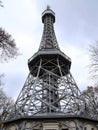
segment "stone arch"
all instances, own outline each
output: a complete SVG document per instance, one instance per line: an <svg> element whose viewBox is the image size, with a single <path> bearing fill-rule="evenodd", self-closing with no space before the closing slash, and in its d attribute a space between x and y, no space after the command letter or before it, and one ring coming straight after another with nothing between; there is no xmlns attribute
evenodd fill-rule
<svg viewBox="0 0 98 130"><path fill-rule="evenodd" d="M27 121L25 125L26 129L32 130L34 129L38 130L36 129L40 129L41 125L41 123L39 122Z"/></svg>
<svg viewBox="0 0 98 130"><path fill-rule="evenodd" d="M76 130L76 122L72 120L69 121L61 122L62 126L62 129L66 128L66 130L68 129L69 130ZM64 128L64 126L65 126L65 127Z"/></svg>
<svg viewBox="0 0 98 130"><path fill-rule="evenodd" d="M11 123L10 125L6 126L5 130L18 130L18 125L17 127L16 123Z"/></svg>
<svg viewBox="0 0 98 130"><path fill-rule="evenodd" d="M92 130L90 129L94 128L94 130L97 130L97 126L93 123L89 122L85 122L83 126L83 128L86 128L86 130Z"/></svg>

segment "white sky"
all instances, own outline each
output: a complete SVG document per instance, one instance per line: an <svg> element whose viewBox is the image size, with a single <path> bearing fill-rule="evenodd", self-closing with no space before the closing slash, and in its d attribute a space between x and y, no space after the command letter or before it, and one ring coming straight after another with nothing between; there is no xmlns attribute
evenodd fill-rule
<svg viewBox="0 0 98 130"><path fill-rule="evenodd" d="M43 25L41 21L41 13L45 10L47 5L50 5L51 9L55 12L56 16L56 22L54 26L57 39L57 40L62 51L66 54L72 59L72 63L71 72L77 84L80 89L81 90L85 89L88 85L92 85L92 83L89 78L88 69L89 60L88 55L88 48L90 43L94 43L98 38L98 0L44 0L3 0L4 8L0 8L0 26L4 28L5 28L6 31L12 35L16 42L16 44L19 49L20 53L22 53L22 55L18 57L14 60L12 60L7 63L1 63L0 66L0 73L5 73L5 77L4 80L5 84L4 86L4 90L8 96L10 96L16 99L24 84L29 72L27 64L27 60L37 51L41 40L43 29Z"/></svg>

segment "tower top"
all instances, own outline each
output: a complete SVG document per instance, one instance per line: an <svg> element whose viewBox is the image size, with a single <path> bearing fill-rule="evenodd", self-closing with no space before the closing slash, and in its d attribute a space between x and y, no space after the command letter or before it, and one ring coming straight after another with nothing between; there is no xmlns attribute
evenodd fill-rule
<svg viewBox="0 0 98 130"><path fill-rule="evenodd" d="M44 19L46 15L51 15L53 18L53 22L55 22L55 14L51 9L49 5L48 4L46 9L42 14L42 21L44 24Z"/></svg>
<svg viewBox="0 0 98 130"><path fill-rule="evenodd" d="M50 49L48 50L53 49L59 49L59 47L56 37L53 24L54 24L55 20L55 13L51 10L49 4L46 9L42 14L42 22L44 25L43 33L40 45L39 50L46 49Z"/></svg>

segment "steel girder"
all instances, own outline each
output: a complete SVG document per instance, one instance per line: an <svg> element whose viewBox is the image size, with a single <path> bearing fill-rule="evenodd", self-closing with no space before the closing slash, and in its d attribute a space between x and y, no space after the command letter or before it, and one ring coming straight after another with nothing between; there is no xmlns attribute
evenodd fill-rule
<svg viewBox="0 0 98 130"><path fill-rule="evenodd" d="M62 76L63 71L66 71L60 68L63 66L63 65L58 57L55 59L44 59L45 62L43 62L43 58L40 58L40 61L35 65L36 67L35 71L37 71L36 76L36 77L31 75L33 74L30 73L18 98L15 105L16 109L23 115L32 115L46 113L53 113L51 112L57 113L72 114L78 114L79 110L80 112L81 105L83 105L83 100L82 100L79 98L80 92L70 72L64 76ZM38 64L39 62L39 66Z"/></svg>

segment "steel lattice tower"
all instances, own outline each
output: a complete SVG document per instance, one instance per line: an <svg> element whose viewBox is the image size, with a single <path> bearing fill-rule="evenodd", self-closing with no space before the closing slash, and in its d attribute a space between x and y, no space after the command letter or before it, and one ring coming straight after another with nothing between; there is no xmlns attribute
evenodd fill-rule
<svg viewBox="0 0 98 130"><path fill-rule="evenodd" d="M55 14L48 6L47 8L42 14L42 21L44 25L43 33L42 38L39 49L28 61L28 64L30 72L28 77L21 92L20 93L15 105L16 111L17 109L19 113L23 115L35 115L56 113L69 114L77 114L80 110L81 104L83 101L79 99L79 96L80 92L70 72L71 63L71 59L60 50L55 34L53 25L55 21Z"/></svg>
<svg viewBox="0 0 98 130"><path fill-rule="evenodd" d="M93 109L94 105L92 104L94 104L90 98L86 98L81 94L77 85L70 72L71 64L71 59L60 50L55 34L54 29L55 18L55 14L48 6L46 10L42 13L42 21L44 25L43 33L41 42L38 50L28 61L28 65L30 72L24 85L19 95L13 108L9 109L10 110L8 113L4 112L5 116L4 115L5 119L3 126L3 130L87 130L85 129L97 130L98 122L98 114L95 109Z"/></svg>

